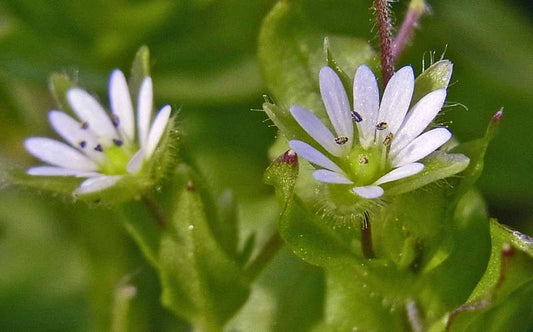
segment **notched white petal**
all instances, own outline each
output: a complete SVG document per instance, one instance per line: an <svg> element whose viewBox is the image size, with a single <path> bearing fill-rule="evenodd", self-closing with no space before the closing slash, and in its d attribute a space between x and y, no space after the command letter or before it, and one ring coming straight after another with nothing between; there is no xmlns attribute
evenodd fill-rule
<svg viewBox="0 0 533 332"><path fill-rule="evenodd" d="M314 178L320 182L336 184L351 184L354 183L343 175L332 171L326 170L317 170L313 172L313 174Z"/></svg>
<svg viewBox="0 0 533 332"><path fill-rule="evenodd" d="M351 119L351 109L347 95L343 85L336 73L329 67L325 66L320 70L319 79L320 90L325 107L331 122L338 136L345 136L349 138L349 147L351 147L351 143L353 140L353 127Z"/></svg>
<svg viewBox="0 0 533 332"><path fill-rule="evenodd" d="M71 169L59 167L45 166L39 166L37 167L33 167L28 169L27 174L31 175L40 176L64 176L87 177L92 177L102 175L95 172L90 172L82 171Z"/></svg>
<svg viewBox="0 0 533 332"><path fill-rule="evenodd" d="M377 121L379 108L379 90L376 78L370 68L365 65L360 65L357 70L354 77L354 86L353 90L354 106L354 110L360 114L363 120L357 124L359 131L359 139L363 148L368 148L373 142L375 134L375 127L378 122Z"/></svg>
<svg viewBox="0 0 533 332"><path fill-rule="evenodd" d="M297 140L289 140L289 146L299 155L307 160L311 163L341 174L343 173L342 169L338 166L332 161L319 151L314 148L308 144L304 142Z"/></svg>
<svg viewBox="0 0 533 332"><path fill-rule="evenodd" d="M132 174L136 174L141 170L145 156L144 150L140 148L133 156L128 163L126 169L128 173Z"/></svg>
<svg viewBox="0 0 533 332"><path fill-rule="evenodd" d="M137 120L138 134L139 144L141 148L145 148L147 141L152 111L153 103L153 88L152 81L150 77L146 77L143 81L140 88L138 100L137 111Z"/></svg>
<svg viewBox="0 0 533 332"><path fill-rule="evenodd" d="M146 149L146 158L149 158L155 150L163 134L170 117L171 108L169 105L165 105L159 112L156 117L153 123L149 133L147 141L145 151Z"/></svg>
<svg viewBox="0 0 533 332"><path fill-rule="evenodd" d="M109 83L109 93L111 110L118 120L116 125L123 138L128 141L133 141L135 133L134 120L134 113L131 98L126 79L122 71L117 69L112 72Z"/></svg>
<svg viewBox="0 0 533 332"><path fill-rule="evenodd" d="M119 138L110 118L98 101L84 90L77 88L72 88L67 93L67 98L74 111L82 121L87 122L91 130L101 137L107 139L107 144L114 138Z"/></svg>
<svg viewBox="0 0 533 332"><path fill-rule="evenodd" d="M74 191L74 195L81 195L101 191L110 187L116 184L123 176L118 175L116 176L106 176L92 177L86 180Z"/></svg>
<svg viewBox="0 0 533 332"><path fill-rule="evenodd" d="M374 184L378 185L394 181L414 175L420 172L424 169L424 165L421 163L412 163L400 167L393 170L383 176L377 180Z"/></svg>
<svg viewBox="0 0 533 332"><path fill-rule="evenodd" d="M98 165L93 161L76 150L63 143L47 138L33 137L25 140L24 144L27 151L39 159L47 163L65 168L86 171L95 171L98 169Z"/></svg>
<svg viewBox="0 0 533 332"><path fill-rule="evenodd" d="M384 193L384 191L381 187L377 186L362 186L360 187L356 187L352 188L353 192L358 195L364 198L369 199L373 199L381 197Z"/></svg>
<svg viewBox="0 0 533 332"><path fill-rule="evenodd" d="M402 68L393 75L386 87L381 102L377 123L381 123L383 122L387 124L387 131L395 134L401 125L408 110L412 98L414 87L414 75L412 67L408 66Z"/></svg>
<svg viewBox="0 0 533 332"><path fill-rule="evenodd" d="M342 155L345 150L340 145L335 142L335 138L331 132L322 122L318 117L308 110L293 104L290 108L291 114L304 130L318 143L331 154L338 157Z"/></svg>
<svg viewBox="0 0 533 332"><path fill-rule="evenodd" d="M442 107L446 97L446 89L440 89L431 92L422 98L412 109L407 115L405 120L395 136L392 144L390 154L394 155L418 136L422 133L438 114Z"/></svg>
<svg viewBox="0 0 533 332"><path fill-rule="evenodd" d="M445 128L435 128L421 135L400 151L392 161L393 167L399 167L419 160L425 157L437 149L450 139L452 136L451 132Z"/></svg>

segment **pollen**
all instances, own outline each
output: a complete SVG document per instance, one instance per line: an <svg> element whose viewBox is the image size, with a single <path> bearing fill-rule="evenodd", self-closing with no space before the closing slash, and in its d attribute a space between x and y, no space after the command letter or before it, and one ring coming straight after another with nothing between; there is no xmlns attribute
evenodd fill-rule
<svg viewBox="0 0 533 332"><path fill-rule="evenodd" d="M381 122L376 125L376 129L382 131L380 130L384 130L388 128L388 123L386 122Z"/></svg>
<svg viewBox="0 0 533 332"><path fill-rule="evenodd" d="M344 136L340 136L335 138L335 142L339 145L343 145L346 144L349 139L348 137Z"/></svg>

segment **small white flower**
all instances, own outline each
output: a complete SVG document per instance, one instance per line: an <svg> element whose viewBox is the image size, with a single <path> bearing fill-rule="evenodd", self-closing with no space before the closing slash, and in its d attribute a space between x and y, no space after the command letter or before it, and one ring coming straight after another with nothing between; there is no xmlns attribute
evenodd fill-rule
<svg viewBox="0 0 533 332"><path fill-rule="evenodd" d="M150 126L152 114L152 81L150 77L145 77L140 87L137 108L137 123L135 124L134 109L124 74L119 70L114 70L111 74L109 85L109 96L112 115L108 114L96 99L87 92L78 88L72 88L67 93L67 101L79 120L76 120L62 111L54 110L49 112L49 120L53 128L68 144L50 138L32 137L25 140L25 148L34 156L52 166L30 167L27 174L39 176L72 176L86 178L73 194L83 194L99 191L114 185L126 174L137 174L142 168L144 162L152 156L163 134L170 117L171 107L167 105L163 106Z"/></svg>
<svg viewBox="0 0 533 332"><path fill-rule="evenodd" d="M430 92L409 109L414 89L414 73L410 66L403 67L393 75L386 88L380 103L378 85L375 77L369 67L362 65L356 71L354 80L353 95L354 104L352 109L344 88L337 74L329 67L322 67L319 76L320 90L333 132L310 111L295 105L291 106L290 111L293 117L306 132L327 152L328 156L303 141L293 139L289 143L291 149L310 162L320 168L313 173L314 178L323 183L352 185L353 192L363 198L372 199L380 197L385 193L380 185L417 174L424 169L424 164L419 161L439 148L453 136L447 128L435 128L424 132L436 116L442 107L446 97L446 89L441 89Z"/></svg>

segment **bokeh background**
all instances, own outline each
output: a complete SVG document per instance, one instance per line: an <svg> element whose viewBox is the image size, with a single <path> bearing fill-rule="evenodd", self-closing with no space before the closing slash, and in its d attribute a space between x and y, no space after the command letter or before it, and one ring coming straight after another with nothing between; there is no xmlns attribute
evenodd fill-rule
<svg viewBox="0 0 533 332"><path fill-rule="evenodd" d="M240 203L243 229L260 234L275 227L276 210L261 211L259 201L272 199L272 190L261 184L262 173L268 164L267 151L276 134L263 113L251 110L260 108L265 91L256 55L257 37L262 19L273 5L273 0L96 0L90 1L0 0L0 161L2 165L26 167L37 162L23 150L24 137L38 135L55 136L47 122L47 112L55 106L48 90L48 76L55 71L67 73L90 91L98 93L105 105L108 73L116 67L127 72L136 50L143 44L150 48L157 106L169 103L179 110L184 145L204 172L215 191L232 190ZM114 290L126 281L135 283L139 291L134 306L135 328L140 331L187 331L187 325L160 307L157 277L125 232L115 211L89 207L40 193L3 186L0 192L0 331L106 331L111 315ZM459 139L464 141L481 137L490 118L501 106L505 106L505 115L500 133L490 147L479 186L487 200L491 214L502 222L529 234L533 233L533 47L533 3L528 0L431 0L432 14L424 17L413 43L399 60L399 64L412 64L420 74L423 58L428 63L432 51L438 59L442 53L456 64L447 102L459 105L445 108L447 123ZM358 22L359 31L350 32L378 45L369 10L345 11L340 0L307 0L316 3L317 17L321 16L320 8L333 8L330 16L339 22ZM277 278L279 285L273 293L284 294L296 284L290 273L296 269L311 269L282 252L283 257L262 278ZM401 23L408 1L402 0L393 4L396 20ZM370 8L370 1L361 0L362 8ZM276 268L286 274L273 273Z"/></svg>

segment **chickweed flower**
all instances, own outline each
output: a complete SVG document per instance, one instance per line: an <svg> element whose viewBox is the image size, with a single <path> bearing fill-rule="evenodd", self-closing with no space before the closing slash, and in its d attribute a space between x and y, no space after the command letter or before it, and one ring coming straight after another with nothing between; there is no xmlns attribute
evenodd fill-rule
<svg viewBox="0 0 533 332"><path fill-rule="evenodd" d="M111 114L107 113L98 101L86 91L79 88L71 88L66 95L69 106L75 113L76 119L59 110L51 110L47 116L53 128L68 144L53 139L41 137L31 137L25 140L24 146L33 156L50 165L30 168L26 173L37 176L70 176L86 178L73 194L84 194L100 191L114 185L126 175L134 175L142 172L143 165L154 153L169 121L171 108L168 104L162 107L151 124L153 101L153 90L151 77L145 77L139 89L136 117L127 82L121 70L114 70L111 74L109 85L109 95Z"/></svg>
<svg viewBox="0 0 533 332"><path fill-rule="evenodd" d="M367 199L380 198L385 192L381 185L415 175L424 169L423 158L435 151L453 136L447 128L428 128L441 109L446 97L446 89L438 89L427 94L410 109L415 83L413 69L409 66L403 67L393 75L384 91L380 102L378 83L369 67L362 64L355 73L353 92L353 108L350 104L343 85L336 73L329 67L322 67L319 76L320 92L331 124L325 124L312 112L296 105L291 105L290 112L296 121L309 135L316 142L306 142L294 139L289 141L290 148L318 168L312 173L315 179L324 183L350 186L351 191L360 197ZM321 148L321 151L311 145Z"/></svg>

